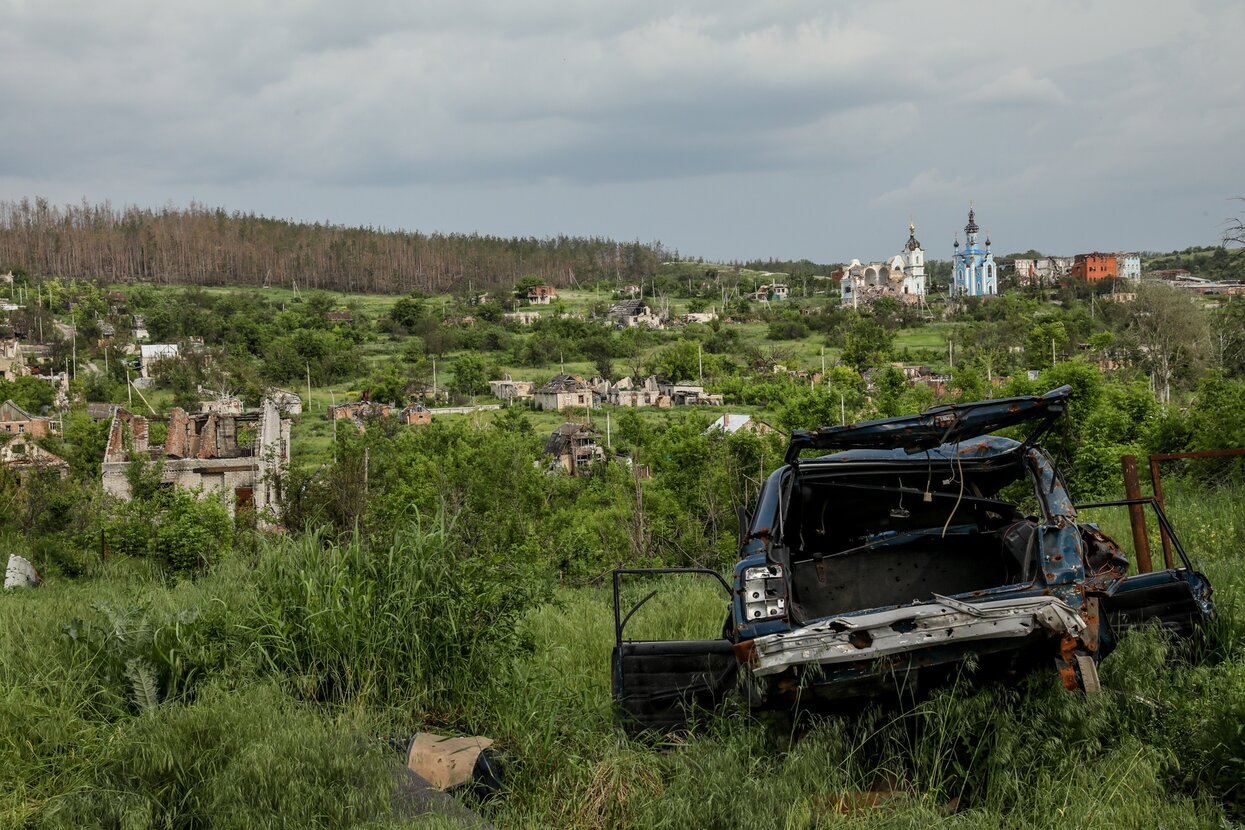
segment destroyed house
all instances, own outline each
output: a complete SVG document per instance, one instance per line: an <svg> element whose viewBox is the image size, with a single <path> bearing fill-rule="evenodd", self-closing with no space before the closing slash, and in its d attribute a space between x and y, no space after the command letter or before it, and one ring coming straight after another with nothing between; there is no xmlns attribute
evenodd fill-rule
<svg viewBox="0 0 1245 830"><path fill-rule="evenodd" d="M568 374L560 374L555 376L535 392L534 399L535 406L542 410L560 410L572 407L580 407L591 408L594 404L594 391L582 377Z"/></svg>
<svg viewBox="0 0 1245 830"><path fill-rule="evenodd" d="M130 495L128 472L134 456L162 462L161 480L164 485L193 489L200 488L204 496L215 495L221 498L232 513L242 508L278 508L280 502L276 478L288 463L290 443L290 421L282 418L273 401L265 400L261 409L237 415L214 413L190 414L176 407L171 410L167 424L166 442L163 446L149 444L149 420L120 407L113 416L102 466L102 481L105 492L127 500Z"/></svg>
<svg viewBox="0 0 1245 830"><path fill-rule="evenodd" d="M432 419L432 412L428 408L421 404L413 404L403 408L399 414L399 421L406 425L423 425L431 423Z"/></svg>
<svg viewBox="0 0 1245 830"><path fill-rule="evenodd" d="M0 465L15 475L19 483L24 482L26 476L32 473L51 472L63 479L69 476L69 465L65 460L25 438L16 438L0 446Z"/></svg>
<svg viewBox="0 0 1245 830"><path fill-rule="evenodd" d="M557 464L571 475L585 474L590 465L605 460L605 451L596 441L596 436L589 426L569 422L564 424L552 432L546 444L546 453L553 456Z"/></svg>
<svg viewBox="0 0 1245 830"><path fill-rule="evenodd" d="M526 294L526 299L529 304L539 304L546 305L551 303L557 296L556 288L548 285L539 285L530 287Z"/></svg>
<svg viewBox="0 0 1245 830"><path fill-rule="evenodd" d="M52 422L50 418L32 415L11 400L5 400L0 406L0 432L19 435L29 435L33 437L44 437L52 432Z"/></svg>
<svg viewBox="0 0 1245 830"><path fill-rule="evenodd" d="M654 328L660 328L662 322L660 316L654 313L643 299L630 299L614 303L607 312L608 319L616 326L622 328L629 328L644 325Z"/></svg>
<svg viewBox="0 0 1245 830"><path fill-rule="evenodd" d="M365 422L370 419L388 417L392 411L391 405L362 400L362 401L342 403L330 406L326 411L326 418L331 421L349 420L356 424L361 431L364 427Z"/></svg>
<svg viewBox="0 0 1245 830"><path fill-rule="evenodd" d="M535 384L531 381L516 381L506 374L501 380L489 380L490 392L494 398L504 401L519 400L532 398L535 390Z"/></svg>

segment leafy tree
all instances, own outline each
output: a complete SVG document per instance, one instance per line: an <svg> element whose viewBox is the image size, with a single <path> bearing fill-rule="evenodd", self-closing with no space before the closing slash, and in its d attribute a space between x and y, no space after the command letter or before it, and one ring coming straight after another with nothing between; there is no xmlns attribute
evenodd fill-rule
<svg viewBox="0 0 1245 830"><path fill-rule="evenodd" d="M19 406L33 414L39 414L54 404L55 398L55 387L50 383L35 376L24 376L12 381L0 380L0 403L7 399L11 399Z"/></svg>
<svg viewBox="0 0 1245 830"><path fill-rule="evenodd" d="M1205 355L1208 330L1206 317L1188 296L1176 288L1156 283L1143 283L1138 289L1136 302L1132 304L1127 331L1140 350L1142 363L1153 379L1161 401L1168 404L1171 399L1171 387L1174 380L1189 376Z"/></svg>
<svg viewBox="0 0 1245 830"><path fill-rule="evenodd" d="M1056 355L1070 342L1068 333L1063 320L1047 320L1036 324L1030 329L1026 349L1026 357L1030 368L1039 368L1055 365Z"/></svg>
<svg viewBox="0 0 1245 830"><path fill-rule="evenodd" d="M788 317L770 322L768 329L768 339L781 341L802 339L808 335L809 327L802 319Z"/></svg>
<svg viewBox="0 0 1245 830"><path fill-rule="evenodd" d="M844 334L843 361L860 371L878 365L889 358L893 345L894 335L872 318L860 316L849 323Z"/></svg>
<svg viewBox="0 0 1245 830"><path fill-rule="evenodd" d="M691 380L699 377L700 353L697 341L681 339L675 343L665 347L655 354L648 366L652 373L675 382Z"/></svg>
<svg viewBox="0 0 1245 830"><path fill-rule="evenodd" d="M426 316L426 310L422 299L412 296L405 296L396 301L390 309L388 317L396 323L409 331L415 327L418 322Z"/></svg>
<svg viewBox="0 0 1245 830"><path fill-rule="evenodd" d="M482 358L474 353L465 353L456 358L453 365L454 374L450 387L453 391L467 395L475 395L487 393L489 376Z"/></svg>
<svg viewBox="0 0 1245 830"><path fill-rule="evenodd" d="M1237 377L1245 377L1245 299L1235 297L1214 313L1211 323L1211 343L1215 361L1219 368L1230 376Z"/></svg>

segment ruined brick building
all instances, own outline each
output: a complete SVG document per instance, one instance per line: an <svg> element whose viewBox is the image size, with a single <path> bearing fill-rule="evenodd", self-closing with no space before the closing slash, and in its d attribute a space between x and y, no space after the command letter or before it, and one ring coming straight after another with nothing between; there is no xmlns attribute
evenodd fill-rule
<svg viewBox="0 0 1245 830"><path fill-rule="evenodd" d="M188 488L202 488L203 495L218 494L233 514L237 509L280 510L280 499L277 479L288 463L290 446L290 420L281 417L280 411L272 399L265 399L260 409L238 414L211 412L189 414L177 407L170 411L164 445L150 444L148 419L120 407L113 417L102 467L102 483L106 492L122 498L130 497L129 472L132 454L163 462L161 480L165 485Z"/></svg>

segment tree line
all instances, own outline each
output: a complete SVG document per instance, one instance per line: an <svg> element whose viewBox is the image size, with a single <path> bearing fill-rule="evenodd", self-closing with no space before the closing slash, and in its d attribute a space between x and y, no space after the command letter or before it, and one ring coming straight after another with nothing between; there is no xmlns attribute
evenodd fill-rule
<svg viewBox="0 0 1245 830"><path fill-rule="evenodd" d="M55 206L42 198L0 201L0 268L20 269L35 275L69 278L215 285L231 284L309 288L348 292L405 293L413 290L463 293L511 286L521 276L534 275L556 286L601 280L637 281L652 276L659 264L671 256L659 243L621 242L601 237L504 237L476 234L410 232L291 221L209 207L194 202L187 208L116 208L110 203Z"/></svg>

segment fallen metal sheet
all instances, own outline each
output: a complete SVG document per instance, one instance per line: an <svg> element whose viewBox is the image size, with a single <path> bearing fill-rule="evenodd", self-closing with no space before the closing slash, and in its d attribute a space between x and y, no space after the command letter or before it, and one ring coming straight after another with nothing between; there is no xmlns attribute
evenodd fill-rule
<svg viewBox="0 0 1245 830"><path fill-rule="evenodd" d="M38 586L42 582L42 578L32 563L28 560L15 554L11 554L7 563L4 584L4 588L31 587Z"/></svg>
<svg viewBox="0 0 1245 830"><path fill-rule="evenodd" d="M1081 616L1061 599L1051 596L1042 596L969 603L935 594L935 601L872 613L827 619L787 632L758 637L752 641L751 672L757 676L775 674L791 666L854 662L947 644L1004 638L1022 638L1039 630L1076 637L1087 625Z"/></svg>

